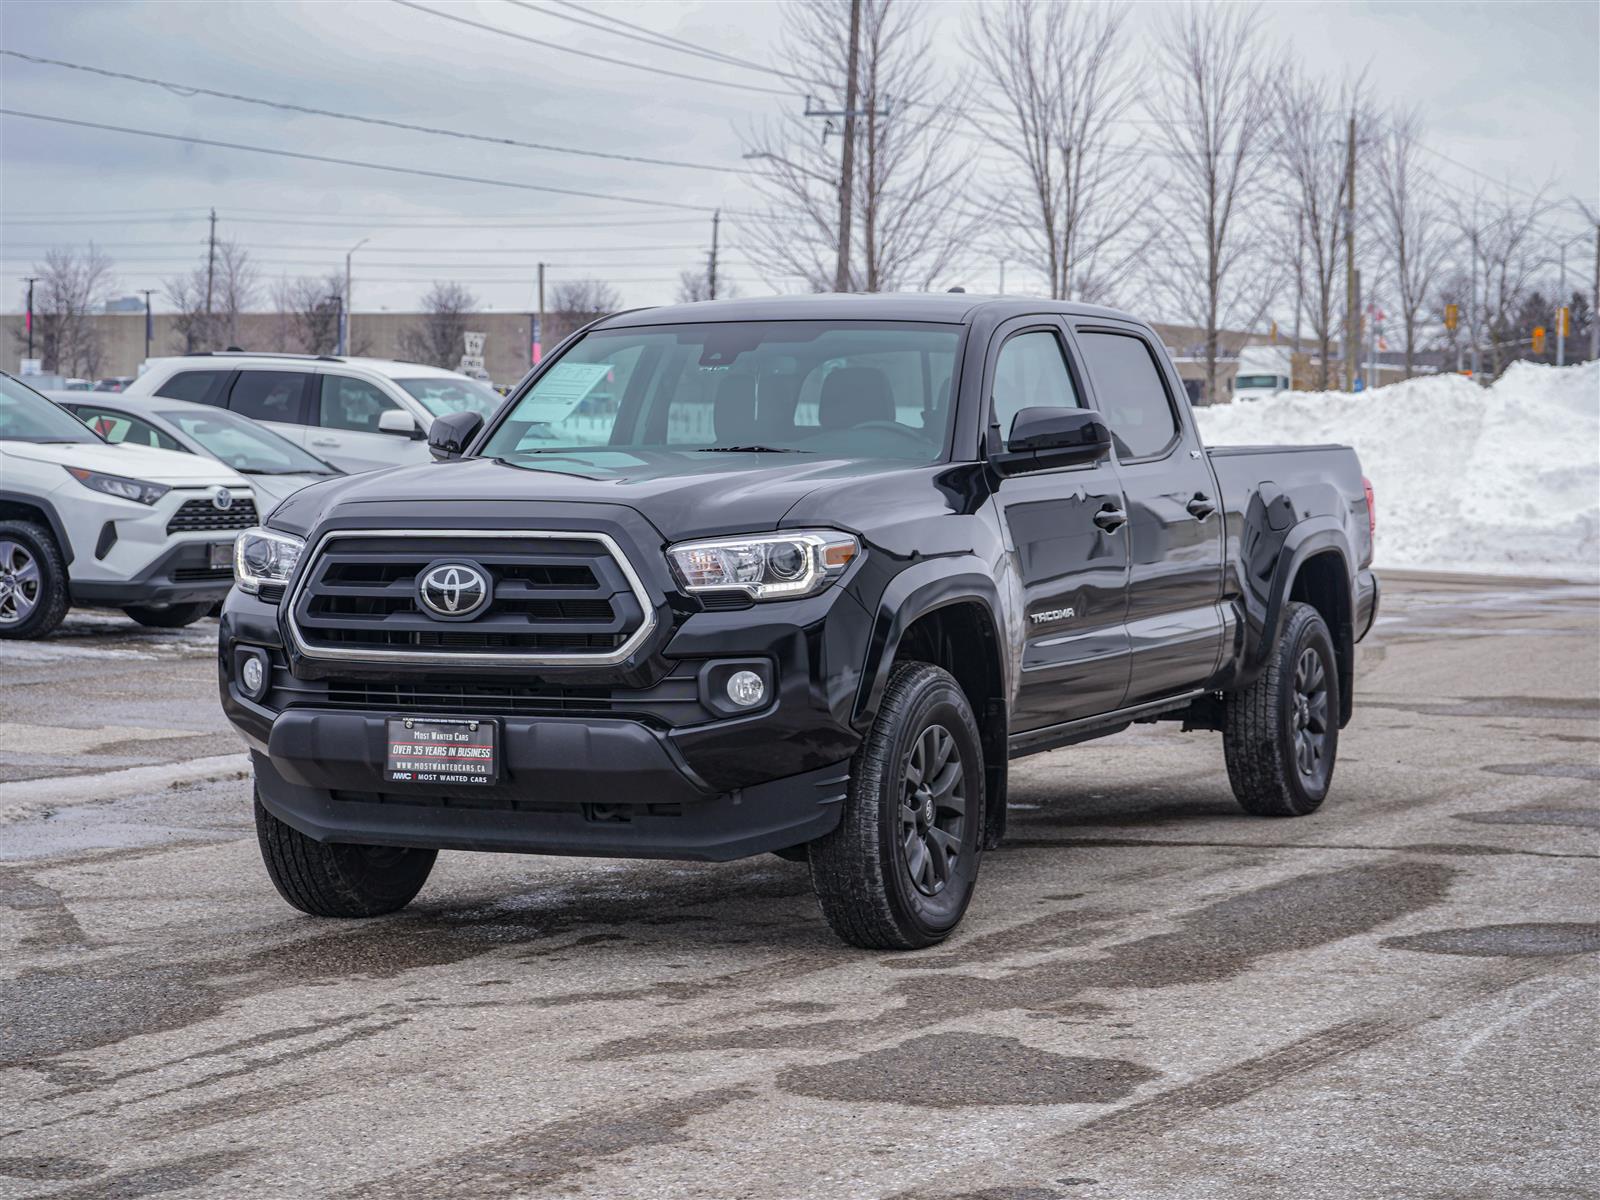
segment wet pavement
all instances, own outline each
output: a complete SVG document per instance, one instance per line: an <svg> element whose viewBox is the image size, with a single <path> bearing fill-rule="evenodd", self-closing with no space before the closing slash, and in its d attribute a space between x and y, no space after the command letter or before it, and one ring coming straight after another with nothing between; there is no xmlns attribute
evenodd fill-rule
<svg viewBox="0 0 1600 1200"><path fill-rule="evenodd" d="M1389 577L1382 621L1360 651L1357 718L1344 733L1332 800L1314 817L1285 822L1247 818L1230 798L1217 737L1159 725L1014 764L1010 841L984 861L979 892L959 936L909 955L868 954L838 945L816 912L805 867L769 856L721 866L444 854L421 897L403 914L367 922L314 921L283 906L259 867L239 746L215 707L210 621L186 631L143 631L112 615L74 615L58 640L0 647L0 1197L914 1197L929 1200L1293 1197L1578 1197L1600 1193L1596 1056L1600 1044L1600 597L1591 585Z"/></svg>

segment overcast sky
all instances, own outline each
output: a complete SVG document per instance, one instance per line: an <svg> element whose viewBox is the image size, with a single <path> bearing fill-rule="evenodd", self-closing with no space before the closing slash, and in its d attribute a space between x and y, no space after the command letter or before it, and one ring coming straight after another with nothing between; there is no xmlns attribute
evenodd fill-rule
<svg viewBox="0 0 1600 1200"><path fill-rule="evenodd" d="M503 0L423 3L533 40L473 28L387 0L358 3L85 3L6 0L0 4L0 48L265 99L490 135L699 165L653 165L494 145L271 109L0 56L2 107L81 121L595 194L597 198L406 175L3 116L0 120L0 285L9 311L21 308L23 275L48 246L97 241L115 260L119 294L155 287L202 256L208 207L217 208L220 234L247 245L266 278L343 271L345 251L355 244L355 308L412 310L430 280L462 280L492 309L529 310L535 262L548 261L551 279L593 276L613 282L629 305L670 300L680 270L702 264L714 207L736 214L755 200L740 172L741 130L804 103L778 77L657 48L564 19L583 10L551 0L528 9ZM1600 4L1581 3L1267 4L1259 11L1267 44L1335 78L1366 66L1378 101L1420 106L1427 121L1431 163L1457 191L1501 181L1595 202L1600 179ZM755 62L777 62L781 7L773 3L606 3L593 10ZM925 7L950 72L963 68L961 32L972 4L954 1ZM724 269L749 294L770 290L740 247L735 217L724 225ZM972 290L994 290L998 265L977 262L962 281ZM1141 37L1165 14L1155 2L1137 7L1128 25ZM1572 249L1574 278L1591 269L1592 242ZM1552 215L1550 225L1582 232L1576 212ZM1029 279L1013 262L1007 289L1027 290ZM689 76L666 79L626 64L646 64ZM560 46L622 60L612 64L560 51Z"/></svg>

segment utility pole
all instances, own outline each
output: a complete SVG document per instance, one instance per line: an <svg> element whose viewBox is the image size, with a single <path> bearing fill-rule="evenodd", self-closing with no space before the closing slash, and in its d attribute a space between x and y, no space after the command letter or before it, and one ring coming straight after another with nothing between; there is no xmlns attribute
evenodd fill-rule
<svg viewBox="0 0 1600 1200"><path fill-rule="evenodd" d="M32 359L34 347L34 309L33 305L34 285L41 277L26 277L27 292L25 326L27 343L27 358Z"/></svg>
<svg viewBox="0 0 1600 1200"><path fill-rule="evenodd" d="M1565 357L1565 323L1564 316L1566 308L1565 255L1566 243L1562 243L1559 253L1559 282L1554 316L1557 336L1556 365L1563 366Z"/></svg>
<svg viewBox="0 0 1600 1200"><path fill-rule="evenodd" d="M1590 360L1600 359L1600 221L1596 221L1595 261L1593 287L1590 298Z"/></svg>
<svg viewBox="0 0 1600 1200"><path fill-rule="evenodd" d="M860 26L860 0L851 0L849 42L847 60L847 73L839 197L838 253L835 278L835 292L849 291L849 275L852 214L852 189L854 162L854 146L858 92L858 69Z"/></svg>
<svg viewBox="0 0 1600 1200"><path fill-rule="evenodd" d="M216 214L214 208L210 209L209 224L207 282L205 311L208 318L212 315L213 303L216 245ZM208 320L208 338L210 333Z"/></svg>
<svg viewBox="0 0 1600 1200"><path fill-rule="evenodd" d="M1470 237L1472 253L1470 271L1469 310L1469 335L1471 339L1471 350L1470 357L1472 377L1476 382L1480 375L1480 351L1477 333L1478 311L1477 292L1478 235L1475 228Z"/></svg>
<svg viewBox="0 0 1600 1200"><path fill-rule="evenodd" d="M537 265L537 313L535 318L532 351L532 365L537 366L542 359L542 341L545 318L545 263L540 261Z"/></svg>
<svg viewBox="0 0 1600 1200"><path fill-rule="evenodd" d="M141 292L145 299L144 358L149 360L153 333L152 297L154 289L145 289Z"/></svg>
<svg viewBox="0 0 1600 1200"><path fill-rule="evenodd" d="M338 352L342 355L349 354L353 319L352 294L352 254L371 239L365 237L347 251L344 293L341 302L338 344Z"/></svg>
<svg viewBox="0 0 1600 1200"><path fill-rule="evenodd" d="M1347 262L1347 299L1344 355L1345 361L1346 389L1353 391L1359 351L1359 305L1357 271L1355 257L1356 169L1356 117L1353 110L1348 121L1346 174L1347 202L1345 214L1345 247Z"/></svg>
<svg viewBox="0 0 1600 1200"><path fill-rule="evenodd" d="M999 267L999 281L998 292L1001 296L1005 294L1005 276L1006 258L1000 257L998 261Z"/></svg>
<svg viewBox="0 0 1600 1200"><path fill-rule="evenodd" d="M717 293L717 274L719 239L720 209L714 210L711 248L708 261L707 279L708 283L708 299L715 300Z"/></svg>

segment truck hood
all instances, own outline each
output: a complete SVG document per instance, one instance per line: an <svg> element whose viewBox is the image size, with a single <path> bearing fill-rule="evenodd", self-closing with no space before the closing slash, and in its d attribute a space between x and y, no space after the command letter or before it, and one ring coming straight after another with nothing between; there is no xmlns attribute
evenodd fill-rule
<svg viewBox="0 0 1600 1200"><path fill-rule="evenodd" d="M596 450L528 457L515 463L489 459L471 459L384 470L318 483L289 497L274 513L273 525L303 534L328 515L354 505L462 501L599 503L628 506L642 515L668 540L774 529L799 505L809 520L826 520L831 512L849 513L852 528L875 516L872 505L859 503L863 493L901 490L878 486L890 479L952 470L890 460L825 458L804 454L713 453L657 451ZM812 493L827 496L838 503L800 504Z"/></svg>
<svg viewBox="0 0 1600 1200"><path fill-rule="evenodd" d="M249 485L240 475L225 465L202 456L154 448L97 442L51 443L6 442L2 452L14 458L80 468L178 487L221 485L245 490Z"/></svg>

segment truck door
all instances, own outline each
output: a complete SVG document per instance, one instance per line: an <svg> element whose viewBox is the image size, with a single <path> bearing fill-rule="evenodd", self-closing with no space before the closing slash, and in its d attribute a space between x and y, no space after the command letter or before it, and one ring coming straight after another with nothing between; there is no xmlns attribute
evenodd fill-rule
<svg viewBox="0 0 1600 1200"><path fill-rule="evenodd" d="M1001 479L994 497L1019 573L1024 606L1020 621L1023 646L1018 702L1012 718L1012 732L1023 732L1113 710L1121 704L1129 673L1129 643L1124 625L1129 558L1122 492L1113 462L1103 461ZM1016 412L1028 406L1087 407L1061 324L1054 316L1023 317L1000 325L990 342L984 377L991 404L988 435L991 445L1003 448Z"/></svg>
<svg viewBox="0 0 1600 1200"><path fill-rule="evenodd" d="M1177 400L1179 384L1163 352L1146 330L1131 324L1098 319L1073 321L1073 337L1085 363L1094 404L1108 422L1128 511L1127 547L1131 559L1127 620L1132 676L1123 704L1129 707L1199 687L1213 674L1221 648L1223 621L1220 609L1223 550L1223 520L1214 476L1195 431L1188 407Z"/></svg>

